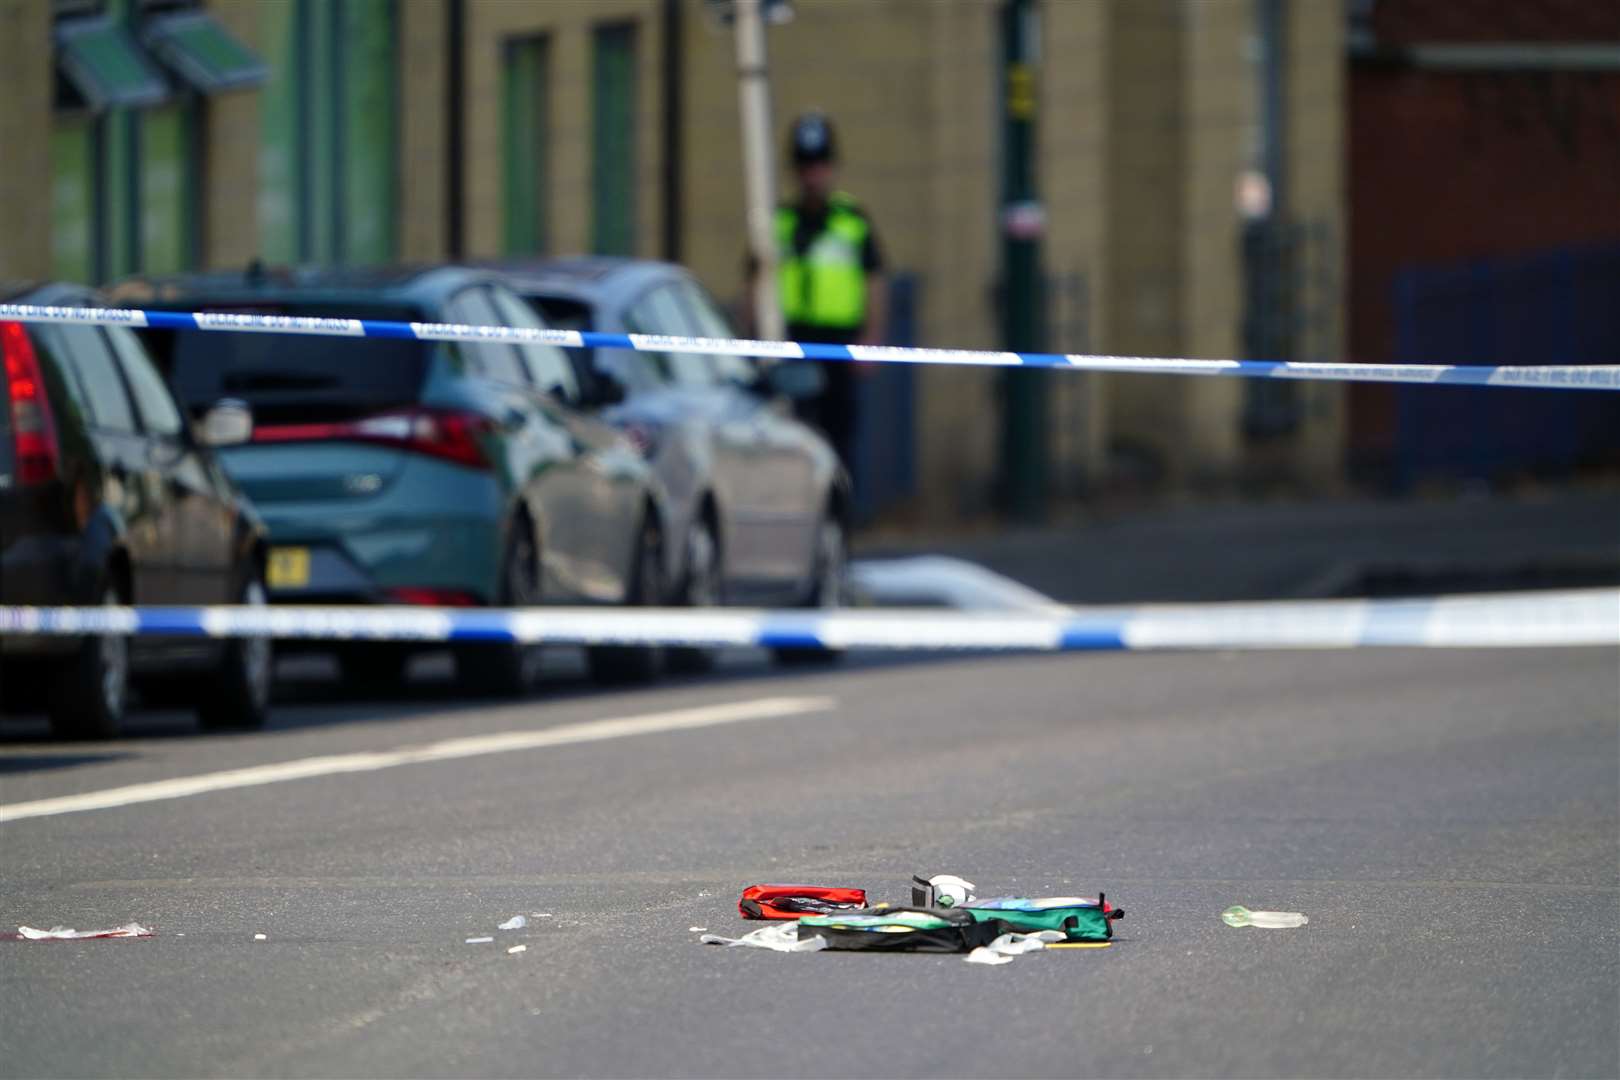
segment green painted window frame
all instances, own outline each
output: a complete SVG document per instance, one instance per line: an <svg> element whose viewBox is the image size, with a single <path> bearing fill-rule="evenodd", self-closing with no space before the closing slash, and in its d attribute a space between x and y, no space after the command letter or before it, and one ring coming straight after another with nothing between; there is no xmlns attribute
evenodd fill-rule
<svg viewBox="0 0 1620 1080"><path fill-rule="evenodd" d="M367 264L393 261L398 250L400 83L398 0L290 0L284 5L264 5L261 41L271 78L262 95L259 217L262 255L271 263Z"/></svg>
<svg viewBox="0 0 1620 1080"><path fill-rule="evenodd" d="M550 37L541 35L506 40L502 65L503 249L507 255L541 254L549 250L550 126Z"/></svg>
<svg viewBox="0 0 1620 1080"><path fill-rule="evenodd" d="M96 159L98 145L94 120L84 116L55 118L50 138L52 183L52 275L58 279L88 284L99 279L99 238L97 204L98 169Z"/></svg>
<svg viewBox="0 0 1620 1080"><path fill-rule="evenodd" d="M136 162L138 170L137 203L139 235L135 258L142 272L160 274L187 271L197 266L198 232L195 223L198 201L197 137L197 103L189 97L176 104L141 112Z"/></svg>
<svg viewBox="0 0 1620 1080"><path fill-rule="evenodd" d="M592 125L591 166L592 203L591 250L599 254L632 255L636 252L637 203L637 26L633 21L602 24L594 28L592 44Z"/></svg>

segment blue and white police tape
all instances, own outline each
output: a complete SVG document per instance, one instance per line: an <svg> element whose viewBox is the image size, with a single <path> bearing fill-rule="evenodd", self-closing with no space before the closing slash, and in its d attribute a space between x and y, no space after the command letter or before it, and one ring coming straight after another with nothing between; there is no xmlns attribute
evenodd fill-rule
<svg viewBox="0 0 1620 1080"><path fill-rule="evenodd" d="M482 641L580 645L618 644L892 650L1027 650L1031 651L1329 649L1385 646L1449 648L1581 646L1620 646L1620 588L1388 600L1329 600L1079 609L1058 613L968 613L930 609L804 610L563 608L491 609L344 606L0 608L0 634L66 636L94 634L216 638L258 636L291 639L451 642Z"/></svg>
<svg viewBox="0 0 1620 1080"><path fill-rule="evenodd" d="M1272 378L1303 380L1620 391L1620 356L1613 365L1482 366L1422 364L1371 364L1142 357L824 344L427 323L209 312L191 313L133 309L109 309L0 304L0 320L36 323L69 323L165 329L273 333L444 341L532 343L570 348L601 347L653 352L743 356L809 360L1041 368L1105 372Z"/></svg>

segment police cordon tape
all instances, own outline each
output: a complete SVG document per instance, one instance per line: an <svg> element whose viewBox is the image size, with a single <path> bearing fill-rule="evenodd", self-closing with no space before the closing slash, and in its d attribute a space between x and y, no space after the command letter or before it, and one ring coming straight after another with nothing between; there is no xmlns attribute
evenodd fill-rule
<svg viewBox="0 0 1620 1080"><path fill-rule="evenodd" d="M1389 646L1430 648L1620 646L1620 588L1400 599L1292 601L1075 609L1067 613L997 614L921 609L840 610L836 611L662 608L570 608L484 609L377 606L61 607L0 607L0 634L66 636L97 634L218 638L256 636L293 639L601 645L606 644L896 650L1002 650L1035 651L1328 649Z"/></svg>
<svg viewBox="0 0 1620 1080"><path fill-rule="evenodd" d="M823 344L449 324L211 312L186 312L0 304L0 320L34 323L109 325L143 328L471 342L506 342L549 345L567 348L622 348L648 352L726 355L785 359L1039 368L1105 372L1291 379L1296 380L1620 391L1620 356L1614 365L1485 366L1421 364L1375 364L1143 357Z"/></svg>

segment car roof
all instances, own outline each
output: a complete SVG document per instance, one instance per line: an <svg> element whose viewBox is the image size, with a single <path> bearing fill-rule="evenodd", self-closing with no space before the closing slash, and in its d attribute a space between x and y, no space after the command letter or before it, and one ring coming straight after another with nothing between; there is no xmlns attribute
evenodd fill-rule
<svg viewBox="0 0 1620 1080"><path fill-rule="evenodd" d="M151 277L130 277L105 288L108 298L129 303L143 302L162 307L178 307L188 300L206 297L209 304L317 301L326 304L347 299L373 301L382 298L415 305L434 306L468 285L498 281L498 276L485 269L454 266L428 267L401 266L260 268L251 266L245 271L215 271Z"/></svg>
<svg viewBox="0 0 1620 1080"><path fill-rule="evenodd" d="M93 298L94 294L88 287L66 282L34 282L0 281L0 302L74 306L82 305Z"/></svg>
<svg viewBox="0 0 1620 1080"><path fill-rule="evenodd" d="M513 289L525 295L571 299L592 304L602 304L610 299L625 300L634 297L656 282L688 277L687 271L675 264L654 260L607 256L576 256L549 260L509 261L493 265L503 271L504 278Z"/></svg>

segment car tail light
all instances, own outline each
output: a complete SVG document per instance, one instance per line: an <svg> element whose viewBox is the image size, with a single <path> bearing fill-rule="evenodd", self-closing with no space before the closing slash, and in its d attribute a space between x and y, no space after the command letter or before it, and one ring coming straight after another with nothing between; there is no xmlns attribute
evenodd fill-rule
<svg viewBox="0 0 1620 1080"><path fill-rule="evenodd" d="M386 599L398 604L449 607L471 607L480 605L479 598L468 592L451 589L427 587L399 587L385 590Z"/></svg>
<svg viewBox="0 0 1620 1080"><path fill-rule="evenodd" d="M488 468L490 463L479 438L495 426L487 417L472 412L426 409L412 409L379 414L357 420L326 423L256 426L251 440L259 443L330 441L357 441L391 446L476 468Z"/></svg>
<svg viewBox="0 0 1620 1080"><path fill-rule="evenodd" d="M60 455L54 422L36 351L22 324L4 321L0 326L0 346L10 398L10 416L16 462L16 478L20 485L42 484L55 479L59 471Z"/></svg>

